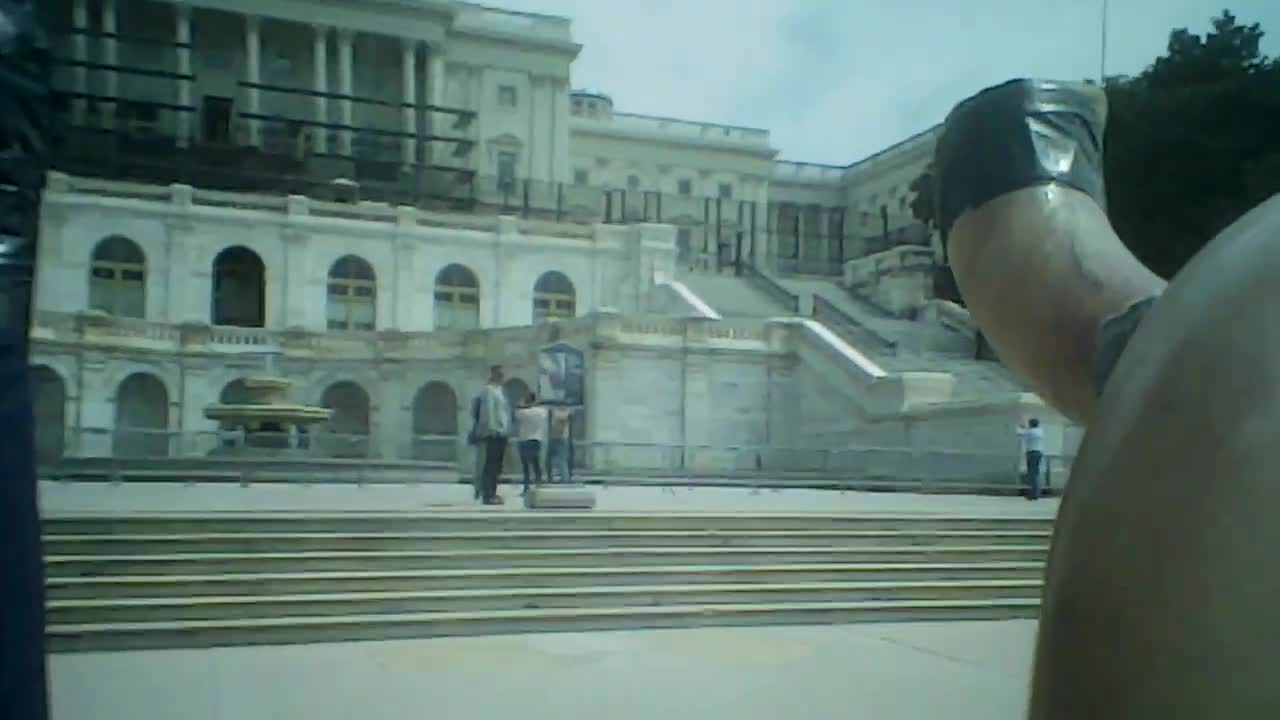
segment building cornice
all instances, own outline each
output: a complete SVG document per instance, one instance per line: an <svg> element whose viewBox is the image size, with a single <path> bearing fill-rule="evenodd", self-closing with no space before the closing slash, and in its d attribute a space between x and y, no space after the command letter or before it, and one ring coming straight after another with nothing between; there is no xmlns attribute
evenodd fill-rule
<svg viewBox="0 0 1280 720"><path fill-rule="evenodd" d="M656 143L698 149L752 156L760 159L772 161L778 153L776 148L755 146L706 138L696 138L617 128L604 123L584 122L572 122L570 128L572 134L590 135L606 138Z"/></svg>

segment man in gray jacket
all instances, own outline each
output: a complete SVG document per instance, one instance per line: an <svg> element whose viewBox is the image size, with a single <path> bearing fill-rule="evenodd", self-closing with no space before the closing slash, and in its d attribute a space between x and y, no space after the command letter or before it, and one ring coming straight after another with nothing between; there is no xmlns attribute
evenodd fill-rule
<svg viewBox="0 0 1280 720"><path fill-rule="evenodd" d="M484 452L481 476L481 495L484 503L490 505L502 504L503 500L497 493L497 487L503 464L507 443L512 427L512 412L502 385L504 378L503 367L496 365L491 367L489 380L480 396L479 416L476 429L476 437Z"/></svg>

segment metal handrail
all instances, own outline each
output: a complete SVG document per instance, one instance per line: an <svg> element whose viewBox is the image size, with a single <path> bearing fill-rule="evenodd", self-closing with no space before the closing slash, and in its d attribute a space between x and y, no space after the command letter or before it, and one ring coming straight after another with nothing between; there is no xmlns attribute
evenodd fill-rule
<svg viewBox="0 0 1280 720"><path fill-rule="evenodd" d="M853 345L870 345L873 349L890 354L897 353L897 342L882 335L861 323L853 317L817 293L814 293L812 315L813 319L824 324Z"/></svg>
<svg viewBox="0 0 1280 720"><path fill-rule="evenodd" d="M793 313L799 313L800 301L798 295L789 291L779 283L758 270L755 266L748 262L743 261L739 264L743 273L753 285L786 307Z"/></svg>

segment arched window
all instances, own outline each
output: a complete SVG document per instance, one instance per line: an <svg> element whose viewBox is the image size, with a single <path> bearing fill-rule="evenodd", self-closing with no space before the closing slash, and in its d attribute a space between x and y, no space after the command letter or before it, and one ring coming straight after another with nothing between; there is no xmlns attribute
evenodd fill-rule
<svg viewBox="0 0 1280 720"><path fill-rule="evenodd" d="M329 386L322 394L321 405L334 411L328 423L329 431L333 435L327 444L332 455L339 457L367 457L369 453L370 411L370 399L364 388L354 382L342 381Z"/></svg>
<svg viewBox="0 0 1280 720"><path fill-rule="evenodd" d="M265 327L265 267L260 257L251 250L242 246L235 246L224 250L218 254L213 262L212 275L212 325L247 327Z"/></svg>
<svg viewBox="0 0 1280 720"><path fill-rule="evenodd" d="M418 391L414 399L412 413L413 457L422 460L452 461L456 459L456 438L458 431L458 399L452 388L444 382L434 381L425 384Z"/></svg>
<svg viewBox="0 0 1280 720"><path fill-rule="evenodd" d="M168 419L169 399L165 386L156 376L146 373L134 373L121 382L116 392L114 455L126 457L162 457L169 455Z"/></svg>
<svg viewBox="0 0 1280 720"><path fill-rule="evenodd" d="M533 322L537 323L556 318L573 318L576 313L575 289L572 283L564 274L557 271L550 271L541 275L534 285L533 300Z"/></svg>
<svg viewBox="0 0 1280 720"><path fill-rule="evenodd" d="M361 258L348 254L338 259L329 270L327 309L329 330L373 331L375 327L376 280L372 267Z"/></svg>
<svg viewBox="0 0 1280 720"><path fill-rule="evenodd" d="M138 245L128 238L118 235L112 235L99 242L92 254L89 296L89 307L115 316L141 318L145 317L145 257Z"/></svg>
<svg viewBox="0 0 1280 720"><path fill-rule="evenodd" d="M61 377L47 366L37 366L32 369L32 382L34 393L35 438L38 461L42 463L56 462L63 457L65 442L65 423L66 389Z"/></svg>
<svg viewBox="0 0 1280 720"><path fill-rule="evenodd" d="M435 328L440 329L471 329L479 327L479 288L477 278L471 270L461 264L451 264L440 271L435 280Z"/></svg>

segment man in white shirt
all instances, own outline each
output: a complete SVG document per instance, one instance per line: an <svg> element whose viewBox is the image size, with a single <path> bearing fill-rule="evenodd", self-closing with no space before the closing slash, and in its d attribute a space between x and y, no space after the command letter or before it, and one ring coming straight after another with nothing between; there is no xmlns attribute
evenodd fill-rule
<svg viewBox="0 0 1280 720"><path fill-rule="evenodd" d="M542 471L541 454L547 436L548 408L536 406L536 396L532 393L522 400L520 408L515 413L519 455L522 467L523 479L523 489L526 494L530 490L531 474L536 484L542 484Z"/></svg>
<svg viewBox="0 0 1280 720"><path fill-rule="evenodd" d="M502 504L503 500L496 492L505 454L508 438L511 434L512 416L511 409L502 385L504 377L503 367L496 365L491 367L489 380L481 396L479 419L476 431L477 439L484 449L484 460L481 477L481 489L482 501L488 505Z"/></svg>
<svg viewBox="0 0 1280 720"><path fill-rule="evenodd" d="M1030 418L1026 427L1018 427L1017 432L1023 442L1026 461L1027 475L1030 486L1026 495L1027 500L1038 500L1041 494L1040 479L1040 474L1044 448L1044 437L1043 430L1037 418Z"/></svg>

